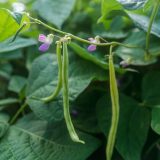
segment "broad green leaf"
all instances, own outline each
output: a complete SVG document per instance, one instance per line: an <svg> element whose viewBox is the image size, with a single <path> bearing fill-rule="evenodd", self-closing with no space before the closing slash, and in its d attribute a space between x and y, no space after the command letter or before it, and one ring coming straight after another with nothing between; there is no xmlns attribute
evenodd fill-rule
<svg viewBox="0 0 160 160"><path fill-rule="evenodd" d="M159 105L160 103L160 72L156 71L153 71L148 73L144 76L142 86L142 99L145 106L145 103L148 107L148 105L153 106Z"/></svg>
<svg viewBox="0 0 160 160"><path fill-rule="evenodd" d="M58 97L58 99L52 102L47 104L42 102L42 101L34 99L34 97L41 98L47 97L48 96L52 94L57 84L57 76L58 72L57 59L55 54L45 54L35 60L31 69L30 75L29 76L28 91L27 96L28 94L28 102L31 108L36 114L42 118L49 120L49 121L62 119L63 117L62 102L61 97ZM98 80L103 81L107 79L107 76L104 70L96 66L92 63L84 60L70 53L69 76L69 97L71 101L73 101L77 98L80 93L86 89L92 80Z"/></svg>
<svg viewBox="0 0 160 160"><path fill-rule="evenodd" d="M86 134L82 133L79 132L80 136L82 136L85 140L86 144L85 145L77 143L75 143L71 141L69 136L64 122L61 122L52 124L48 124L47 122L36 119L30 116L29 117L22 119L20 123L15 126L10 127L7 133L0 142L1 147L0 148L0 159L7 160L18 159L20 160L25 158L25 160L41 159L52 160L54 159L59 160L66 160L66 156L68 160L83 160L87 158L99 145L100 144L98 140Z"/></svg>
<svg viewBox="0 0 160 160"><path fill-rule="evenodd" d="M24 87L26 84L26 78L25 78L21 76L18 76L14 75L16 76L12 76L10 81L9 84L8 88L9 90L17 93L21 92Z"/></svg>
<svg viewBox="0 0 160 160"><path fill-rule="evenodd" d="M109 17L109 13L112 11L117 10L123 10L123 7L122 6L118 1L114 0L110 1L112 0L102 0L101 5L101 13L102 15L100 19L99 18L99 22L105 22L105 20Z"/></svg>
<svg viewBox="0 0 160 160"><path fill-rule="evenodd" d="M122 156L125 160L140 160L142 150L144 145L147 138L147 134L150 126L150 111L145 108L140 107L142 106L138 106L138 103L134 100L133 99L123 95L120 95L120 117L117 136L116 147L118 151ZM111 111L110 98L106 96L104 96L104 97L100 99L97 105L97 113L99 121L99 124L102 130L106 136L107 136L110 125L111 117Z"/></svg>
<svg viewBox="0 0 160 160"><path fill-rule="evenodd" d="M114 18L110 24L110 29L108 30L104 27L105 26L101 24L97 24L93 25L93 33L96 35L98 35L104 38L115 39L120 39L125 38L128 34L127 32L123 30L123 29L125 25L125 23L122 17L118 16L115 18Z"/></svg>
<svg viewBox="0 0 160 160"><path fill-rule="evenodd" d="M96 105L96 110L98 122L98 124L101 130L105 135L107 137L108 137L111 121L111 102L108 96L106 95L102 97L98 100L98 101Z"/></svg>
<svg viewBox="0 0 160 160"><path fill-rule="evenodd" d="M12 38L8 39L5 41L0 43L0 49L1 47L0 51L0 55L1 57L1 53L8 52L19 49L30 46L37 44L36 40L30 38L30 39L23 38L17 37L15 41L13 42L12 43Z"/></svg>
<svg viewBox="0 0 160 160"><path fill-rule="evenodd" d="M145 40L146 34L143 32L138 30L134 30L131 35L123 42L127 44L132 44L132 45L140 47L141 48L134 48L118 47L118 49L116 51L116 55L117 55L127 62L132 65L148 65L156 62L157 60L156 55L157 57L160 53L160 47L158 43L158 39L156 37L152 37L150 44L150 50L151 58L147 60L145 55L146 53L144 49L145 47Z"/></svg>
<svg viewBox="0 0 160 160"><path fill-rule="evenodd" d="M140 106L138 106L138 103L132 99L127 97L123 98L125 99L121 98L121 115L120 121L118 134L117 141L117 146L116 144L117 149L126 160L141 160L141 156L142 150L147 139L148 133L150 126L150 114L149 110Z"/></svg>
<svg viewBox="0 0 160 160"><path fill-rule="evenodd" d="M7 122L9 120L9 116L8 115L4 113L0 113L0 121L3 122Z"/></svg>
<svg viewBox="0 0 160 160"><path fill-rule="evenodd" d="M148 30L148 29L150 18L144 15L137 14L131 13L129 13L129 17L132 19L136 26L137 26L141 29L147 32ZM160 38L160 26L159 28L160 24L160 21L154 21L152 26L151 33L152 34Z"/></svg>
<svg viewBox="0 0 160 160"><path fill-rule="evenodd" d="M160 106L156 107L158 108L153 108L152 111L152 117L151 126L154 131L160 135Z"/></svg>
<svg viewBox="0 0 160 160"><path fill-rule="evenodd" d="M5 78L8 79L10 78L11 74L13 69L11 64L7 62L8 63L0 64L0 76Z"/></svg>
<svg viewBox="0 0 160 160"><path fill-rule="evenodd" d="M124 0L111 0L113 1L107 0L102 0L101 15L102 13L101 19L100 17L99 22L103 22L107 29L112 29L111 26L112 18L118 16L127 17L128 19L129 15L128 14L135 15L132 13L138 13L137 15L137 20L141 20L140 19L141 16L142 19L141 15L148 15L149 12L155 2L154 0L132 0L128 1ZM146 21L145 20L146 24L142 22L144 22L145 17L144 17L143 21L138 21L141 26L142 30L144 24L144 28L148 23L148 21ZM133 22L134 21L136 21L136 18L135 20L133 16ZM130 15L131 19L132 19L132 18ZM125 25L125 22L124 23Z"/></svg>
<svg viewBox="0 0 160 160"><path fill-rule="evenodd" d="M62 26L62 25L69 16L74 6L75 2L75 0L53 0L55 1L51 0L39 0L35 2L34 7L37 12L38 10L38 14L45 20L53 24L59 28L63 27Z"/></svg>
<svg viewBox="0 0 160 160"><path fill-rule="evenodd" d="M21 50L15 50L7 52L3 52L1 53L0 51L0 59L3 60L12 60L19 59L23 57L23 54ZM1 45L1 44L0 43L0 45Z"/></svg>
<svg viewBox="0 0 160 160"><path fill-rule="evenodd" d="M0 9L0 15L1 19L0 24L0 41L2 41L14 35L21 26L21 25L23 22L24 21L29 21L27 17L23 16L24 17L20 16L20 14L12 12L6 9Z"/></svg>
<svg viewBox="0 0 160 160"><path fill-rule="evenodd" d="M124 8L130 10L134 10L144 7L145 3L146 4L148 0L117 0Z"/></svg>
<svg viewBox="0 0 160 160"><path fill-rule="evenodd" d="M31 98L27 98L27 102L29 105L31 109L36 115L37 116L42 119L49 121L59 121L63 119L63 105L62 98L60 97L57 98L53 101L49 103L44 103L44 102L40 100L36 100L35 98L29 97ZM39 93L39 97L38 94L35 94L37 99L37 97L40 98L40 92L41 93L42 93L41 95L46 95L45 98L47 95L48 91L52 92L50 91L52 90L45 90L44 92L44 88L40 87L42 88L36 93ZM34 97L34 94L33 95Z"/></svg>
<svg viewBox="0 0 160 160"><path fill-rule="evenodd" d="M27 47L32 46L37 44L36 40L35 40L31 38L29 39L17 37L15 41L13 43L12 41L13 37L11 38L10 38L6 40L5 41L0 43L0 49L1 47L0 54L0 59L7 60L19 59L23 57L23 55L22 50L19 50L25 47Z"/></svg>
<svg viewBox="0 0 160 160"><path fill-rule="evenodd" d="M81 130L86 132L89 133L99 133L100 131L98 124L96 113L96 103L101 95L101 92L93 89L86 91L79 96L74 103L72 108L71 109L72 120L74 121L75 126ZM84 120L85 118L85 122Z"/></svg>
<svg viewBox="0 0 160 160"><path fill-rule="evenodd" d="M3 113L0 113L0 141L1 139L5 134L7 131L9 127L8 123L6 122L9 120L9 116Z"/></svg>

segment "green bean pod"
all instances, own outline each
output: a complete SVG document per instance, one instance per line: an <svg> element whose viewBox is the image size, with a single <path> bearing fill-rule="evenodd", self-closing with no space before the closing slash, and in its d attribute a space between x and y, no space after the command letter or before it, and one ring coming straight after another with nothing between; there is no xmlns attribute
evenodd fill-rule
<svg viewBox="0 0 160 160"><path fill-rule="evenodd" d="M117 84L115 73L114 65L113 60L112 50L112 46L110 47L109 64L109 69L110 85L110 91L112 106L112 114L111 125L108 137L107 146L106 152L107 160L111 160L114 148L116 137L117 130L118 126L119 118L119 96Z"/></svg>
<svg viewBox="0 0 160 160"><path fill-rule="evenodd" d="M48 97L42 98L41 100L47 103L53 100L59 93L62 87L62 62L61 51L62 45L61 47L61 43L59 40L57 43L56 54L57 54L58 68L58 83L54 92Z"/></svg>
<svg viewBox="0 0 160 160"><path fill-rule="evenodd" d="M67 43L69 43L64 41L63 44L63 55L62 72L62 78L63 94L63 102L64 116L69 134L71 138L74 142L85 143L84 141L80 140L76 132L72 123L71 116L70 118L69 103L69 93L68 76L69 60L68 56L68 52Z"/></svg>

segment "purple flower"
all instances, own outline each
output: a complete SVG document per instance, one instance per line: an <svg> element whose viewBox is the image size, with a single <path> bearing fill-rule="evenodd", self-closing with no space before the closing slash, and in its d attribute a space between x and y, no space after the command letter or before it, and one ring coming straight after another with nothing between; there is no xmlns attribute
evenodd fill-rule
<svg viewBox="0 0 160 160"><path fill-rule="evenodd" d="M96 49L96 45L92 45L92 44L88 46L87 50L91 52L95 51Z"/></svg>
<svg viewBox="0 0 160 160"><path fill-rule="evenodd" d="M50 46L53 41L54 35L52 34L50 34L46 36L44 34L40 34L38 40L38 41L42 42L42 43L39 48L40 51L42 52L46 52L49 48Z"/></svg>
<svg viewBox="0 0 160 160"><path fill-rule="evenodd" d="M93 44L92 44L88 46L87 50L90 52L91 52L95 51L97 46ZM93 43L99 43L99 40L96 38L89 38L88 40Z"/></svg>

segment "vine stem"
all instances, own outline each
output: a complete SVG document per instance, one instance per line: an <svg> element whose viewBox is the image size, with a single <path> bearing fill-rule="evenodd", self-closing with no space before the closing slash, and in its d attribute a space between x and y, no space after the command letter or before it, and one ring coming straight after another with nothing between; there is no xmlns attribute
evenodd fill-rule
<svg viewBox="0 0 160 160"><path fill-rule="evenodd" d="M157 3L154 4L154 6L150 19L147 33L146 40L146 56L149 57L149 53L150 41L150 34L154 20L158 12L159 7L160 3L160 0L157 0Z"/></svg>
<svg viewBox="0 0 160 160"><path fill-rule="evenodd" d="M91 44L98 46L112 46L110 45L115 46L122 46L128 48L142 48L139 46L135 46L127 44L125 44L118 42L114 42L98 43L92 42L79 37L74 35L70 33L65 32L58 29L52 27L39 20L34 18L30 16L26 13L23 14L25 14L29 17L28 18L36 23L41 25L51 30L60 34L66 35L72 38L73 39L77 40L84 43Z"/></svg>
<svg viewBox="0 0 160 160"><path fill-rule="evenodd" d="M110 85L110 91L112 106L112 113L111 126L109 132L107 144L106 154L107 160L111 160L114 148L116 137L118 125L119 119L119 96L117 84L116 79L114 65L113 60L113 56L112 49L113 51L113 46L110 46L109 63L109 69Z"/></svg>
<svg viewBox="0 0 160 160"><path fill-rule="evenodd" d="M27 103L25 102L19 109L10 121L10 124L13 124L16 120L17 118L23 110L27 107Z"/></svg>

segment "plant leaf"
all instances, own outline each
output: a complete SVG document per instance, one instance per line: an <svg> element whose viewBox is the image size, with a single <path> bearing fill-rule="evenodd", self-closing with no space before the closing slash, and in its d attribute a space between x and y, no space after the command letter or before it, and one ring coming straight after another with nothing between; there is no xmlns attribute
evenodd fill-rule
<svg viewBox="0 0 160 160"><path fill-rule="evenodd" d="M160 106L157 107L152 109L152 115L151 126L154 131L160 135Z"/></svg>
<svg viewBox="0 0 160 160"><path fill-rule="evenodd" d="M0 9L0 15L1 19L0 24L1 28L0 26L0 41L2 41L14 35L21 26L21 24L25 21L29 21L27 17L25 16L19 16L21 15L17 13L17 14L14 13L6 9ZM25 29L26 29L29 27L27 26Z"/></svg>
<svg viewBox="0 0 160 160"><path fill-rule="evenodd" d="M21 76L18 76L14 75L16 76L12 76L10 81L9 84L8 88L9 90L17 93L21 92L24 87L26 84L26 78L25 78Z"/></svg>
<svg viewBox="0 0 160 160"><path fill-rule="evenodd" d="M98 140L86 134L82 133L79 134L85 139L86 143L85 145L75 143L71 141L66 128L64 122L61 122L52 124L48 124L47 122L36 119L30 116L28 118L28 116L24 118L15 126L10 127L8 131L5 135L1 141L0 153L0 159L6 160L19 159L23 159L27 160L40 159L54 160L52 159L61 160L66 160L66 156L69 160L83 160L87 158L99 145L100 144Z"/></svg>
<svg viewBox="0 0 160 160"><path fill-rule="evenodd" d="M114 0L110 1L112 0L102 0L101 5L101 15L102 15L98 21L99 22L105 22L106 20L107 18L108 20L109 14L111 11L119 10L123 10L123 7L122 6L118 1Z"/></svg>
<svg viewBox="0 0 160 160"><path fill-rule="evenodd" d="M55 0L57 1L49 0L39 0L35 2L34 6L36 11L38 11L38 14L45 20L53 24L59 28L61 28L62 25L69 16L74 6L75 2L75 0Z"/></svg>
<svg viewBox="0 0 160 160"><path fill-rule="evenodd" d="M147 32L148 30L148 29L150 18L144 15L137 14L131 13L128 14L131 19L132 19L136 26L137 26L141 29ZM160 24L160 21L154 21L152 25L151 31L151 35L152 34L160 38L160 26L159 28Z"/></svg>
<svg viewBox="0 0 160 160"><path fill-rule="evenodd" d="M132 10L136 10L141 8L145 6L144 5L149 1L147 0L128 0L130 1L122 0L117 0L125 9Z"/></svg>
<svg viewBox="0 0 160 160"><path fill-rule="evenodd" d="M3 113L0 113L0 141L3 136L4 136L7 131L9 127L8 123L6 122L9 120L9 116ZM1 150L0 149L0 151L1 151Z"/></svg>
<svg viewBox="0 0 160 160"><path fill-rule="evenodd" d="M5 41L1 43L0 44L0 49L1 47L0 53L1 55L1 53L13 51L19 49L30 46L37 44L36 40L30 38L30 39L23 38L17 37L15 41L13 42L11 42L12 38L8 39Z"/></svg>
<svg viewBox="0 0 160 160"><path fill-rule="evenodd" d="M148 105L152 106L152 107L160 104L160 91L159 93L160 89L160 72L156 71L151 71L153 72L147 72L149 73L145 75L143 79L142 88L142 95L143 103L147 105L148 107ZM149 85L150 84L152 85Z"/></svg>

